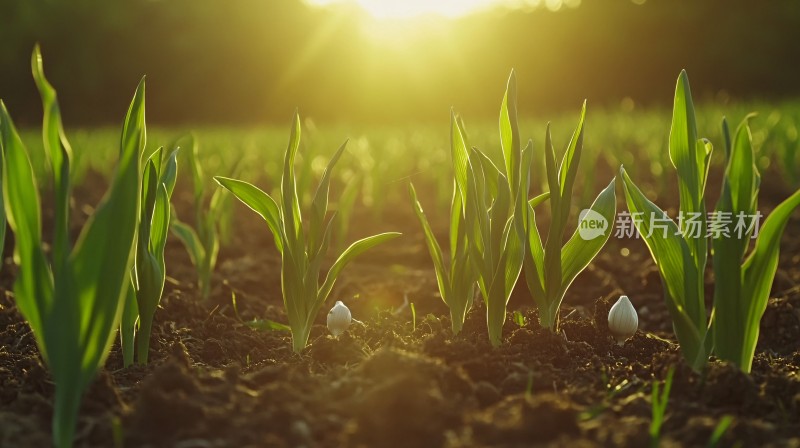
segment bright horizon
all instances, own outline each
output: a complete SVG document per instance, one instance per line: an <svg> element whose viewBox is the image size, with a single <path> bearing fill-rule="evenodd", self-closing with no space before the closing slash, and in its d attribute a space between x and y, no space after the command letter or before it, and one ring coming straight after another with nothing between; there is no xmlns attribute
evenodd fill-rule
<svg viewBox="0 0 800 448"><path fill-rule="evenodd" d="M375 19L406 19L427 16L437 16L447 18L457 18L499 7L504 7L514 9L532 9L542 5L552 10L557 10L564 6L574 7L580 5L580 0L439 0L435 1L425 0L406 0L402 1L388 0L305 0L310 4L316 6L326 6L338 4L355 4Z"/></svg>

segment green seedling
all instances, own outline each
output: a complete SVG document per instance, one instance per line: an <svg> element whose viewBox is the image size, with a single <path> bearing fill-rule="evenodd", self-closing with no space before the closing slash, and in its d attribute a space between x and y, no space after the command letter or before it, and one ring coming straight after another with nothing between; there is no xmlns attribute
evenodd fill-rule
<svg viewBox="0 0 800 448"><path fill-rule="evenodd" d="M197 272L198 287L202 299L208 299L211 289L211 279L216 263L219 249L220 235L220 222L225 220L226 204L230 199L226 191L222 189L216 189L211 196L210 202L206 205L208 194L205 184L205 178L198 157L198 146L194 138L190 136L186 152L188 165L192 175L195 219L195 224L194 228L178 219L177 213L172 212L171 227L172 232L184 245ZM227 213L232 213L228 208Z"/></svg>
<svg viewBox="0 0 800 448"><path fill-rule="evenodd" d="M140 364L147 364L153 319L161 299L166 277L166 269L164 254L170 223L170 199L175 185L177 174L177 149L165 161L163 148L159 148L147 161L142 179L141 205L135 264L132 274L131 287L133 294L128 293L120 324L120 334L124 366L128 366L134 362L134 339L136 343L136 356Z"/></svg>
<svg viewBox="0 0 800 448"><path fill-rule="evenodd" d="M781 236L793 212L800 204L800 190L778 205L766 220L760 230L751 253L745 258L758 218L757 206L760 176L754 163L755 157L750 129L746 118L738 128L733 142L729 136L727 123L723 120L723 126L726 144L726 166L721 193L711 224L712 228L720 230L719 235L712 235L712 259L716 282L714 292L714 316L712 325L714 344L714 353L720 358L732 362L746 373L750 372L758 339L761 319L766 309L772 284L777 270Z"/></svg>
<svg viewBox="0 0 800 448"><path fill-rule="evenodd" d="M712 433L706 446L708 448L714 448L718 446L723 436L733 421L733 415L724 415L720 420Z"/></svg>
<svg viewBox="0 0 800 448"><path fill-rule="evenodd" d="M743 263L753 233L760 177L755 166L749 127L746 120L740 126L732 143L724 121L727 164L723 179L722 193L712 221L707 223L704 197L712 146L708 140L697 138L695 115L686 71L682 71L677 81L670 138L670 157L677 171L679 183L681 223L680 227L657 206L647 199L621 167L626 197L630 214L642 217L633 221L646 243L657 265L665 287L666 300L684 358L696 370L702 369L712 351L722 358L734 363L745 372L750 372L761 319L765 310L778 262L780 237L794 209L800 205L799 190L775 208L763 224L752 251ZM712 237L713 262L716 279L712 317L708 319L704 301L704 277L707 260L709 235ZM700 227L700 232L692 230L695 225Z"/></svg>
<svg viewBox="0 0 800 448"><path fill-rule="evenodd" d="M409 188L415 212L423 228L426 243L434 263L435 272L441 298L450 310L452 333L457 334L461 331L467 312L472 304L477 273L469 257L469 249L463 215L464 211L458 190L455 186L451 207L450 230L450 255L447 265L441 249L435 237L416 194L413 184L409 184Z"/></svg>
<svg viewBox="0 0 800 448"><path fill-rule="evenodd" d="M584 101L579 121L561 161L560 166L556 168L555 158L549 124L547 129L545 143L545 164L549 189L549 197L551 221L546 241L543 245L536 223L534 210L537 203L536 197L525 206L522 220L525 231L525 259L524 270L527 286L538 307L540 324L554 332L559 331L559 310L567 290L574 280L590 263L609 239L616 212L615 179L599 194L590 208L581 214L577 227L570 239L562 246L572 203L572 193L582 152L586 106ZM538 200L547 199L541 195Z"/></svg>
<svg viewBox="0 0 800 448"><path fill-rule="evenodd" d="M651 448L657 448L660 444L661 432L661 428L663 424L673 379L674 372L674 368L670 367L662 389L661 390L659 381L653 381L651 400L651 413L652 417L649 429L650 443Z"/></svg>
<svg viewBox="0 0 800 448"><path fill-rule="evenodd" d="M32 56L33 75L42 97L45 115L43 124L44 144L51 167L56 213L52 251L46 254L42 237L42 220L37 185L29 157L4 105L0 101L0 144L5 161L3 165L3 196L8 222L15 236L14 261L19 267L14 293L18 308L30 325L40 352L52 375L55 385L53 428L53 443L60 448L72 446L81 397L108 355L128 288L130 271L133 263L139 206L140 155L145 145L144 78L139 84L125 119L116 173L105 196L85 225L74 245L69 242L70 148L64 133L55 91L43 75L41 55L37 45Z"/></svg>
<svg viewBox="0 0 800 448"><path fill-rule="evenodd" d="M384 233L365 238L354 243L341 254L329 270L323 284L319 284L320 269L330 241L331 231L331 220L326 221L329 187L331 171L344 151L346 143L342 145L330 161L322 177L313 200L307 234L304 229L294 170L294 162L299 146L301 132L299 115L295 113L284 161L284 168L281 181L281 200L280 205L266 193L253 185L243 181L217 176L216 181L264 219L273 235L276 245L282 256L281 280L284 303L292 333L293 351L300 353L307 344L311 328L320 308L330 294L338 276L347 264L360 254L381 243L397 237L399 233Z"/></svg>
<svg viewBox="0 0 800 448"><path fill-rule="evenodd" d="M519 311L514 311L512 315L514 323L520 328L524 327L527 322L527 318Z"/></svg>
<svg viewBox="0 0 800 448"><path fill-rule="evenodd" d="M516 101L516 78L512 70L501 106L499 123L504 163L504 173L482 152L476 148L470 148L462 120L451 113L451 143L458 200L463 208L464 224L467 237L467 253L476 272L478 285L487 308L487 325L490 342L495 347L500 346L502 339L502 328L506 319L508 301L521 271L524 257L524 230L519 219L530 181L528 170L523 171L521 167L529 167L532 155L532 144L530 140L524 151L520 151Z"/></svg>

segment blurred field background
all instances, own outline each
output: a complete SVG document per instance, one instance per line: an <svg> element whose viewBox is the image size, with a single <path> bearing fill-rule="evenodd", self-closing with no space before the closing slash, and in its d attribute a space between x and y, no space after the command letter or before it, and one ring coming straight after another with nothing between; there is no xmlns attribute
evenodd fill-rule
<svg viewBox="0 0 800 448"><path fill-rule="evenodd" d="M386 210L408 202L407 183L412 180L442 210L448 210L450 197L449 111L451 106L463 116L472 142L500 161L497 117L507 75L513 67L517 74L522 138L532 138L537 151L535 181L545 182L541 154L546 123L552 121L556 148L560 152L568 141L583 100L588 99L586 135L577 207L586 205L623 163L654 200L676 198L667 148L674 81L681 68L687 68L697 106L699 133L716 143L713 173L722 169L721 118L726 116L733 127L751 111L760 114L752 121L759 168L787 190L800 186L799 139L800 2L789 0L754 1L636 0L444 0L440 2L361 0L222 0L30 1L0 0L0 94L23 133L38 170L45 169L41 152L41 103L30 74L29 55L36 41L42 44L48 78L58 90L62 113L75 153L73 174L78 183L93 172L107 175L115 159L120 123L135 84L147 74L148 147L171 146L191 131L197 138L202 164L209 175L238 175L268 188L277 188L291 113L298 108L304 121L299 174L302 183L315 183L332 152L348 137L351 141L333 186L335 199L351 185L354 204L369 209L379 223Z"/></svg>
<svg viewBox="0 0 800 448"><path fill-rule="evenodd" d="M148 75L148 119L152 125L285 125L295 108L320 123L334 122L399 125L446 121L450 106L473 120L494 120L510 68L517 70L521 115L554 120L561 112L577 110L585 97L591 110L623 107L629 112L646 107L669 107L675 79L681 68L688 69L696 102L723 107L737 101L782 101L800 95L800 3L794 0L444 0L440 1L330 0L116 0L112 1L0 0L0 94L19 124L39 125L41 105L30 75L29 56L35 42L41 42L49 79L58 90L64 119L68 126L118 125L139 77Z"/></svg>

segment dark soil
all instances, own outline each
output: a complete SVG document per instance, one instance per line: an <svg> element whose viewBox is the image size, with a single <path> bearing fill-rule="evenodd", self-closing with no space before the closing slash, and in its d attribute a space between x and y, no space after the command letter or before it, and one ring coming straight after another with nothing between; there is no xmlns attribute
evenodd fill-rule
<svg viewBox="0 0 800 448"><path fill-rule="evenodd" d="M236 236L221 252L211 298L203 303L196 292L194 269L179 242L170 240L167 251L169 277L153 329L150 365L123 368L118 344L83 401L75 446L92 447L160 447L367 446L373 447L460 446L648 446L651 414L651 385L675 365L675 377L663 429L662 446L705 446L719 421L728 414L734 421L721 438L721 446L800 446L800 221L795 214L783 239L779 270L764 320L752 375L744 375L728 364L712 359L704 376L693 373L683 362L673 336L656 269L642 241L611 239L602 253L569 290L562 309L562 334L552 334L538 328L536 311L522 281L508 309L522 311L528 323L519 328L509 316L504 329L504 344L495 350L488 344L484 308L479 302L469 314L461 335L453 336L446 308L439 298L432 266L410 206L388 209L383 224L374 222L368 213L354 218L353 239L375 231L398 230L406 235L356 261L344 271L330 300L344 300L359 321L337 340L328 335L321 312L306 351L293 354L288 332L252 330L236 317L230 298L235 291L241 319L267 318L284 323L280 283L280 260L265 225L241 206L236 209ZM5 264L0 275L0 447L44 447L50 444L53 386L28 327L15 306L11 290L14 270L7 247ZM607 311L622 293L629 295L640 315L639 332L623 346L616 345L607 331ZM762 194L761 203L766 210L787 194ZM98 194L88 190L78 197L91 205ZM416 306L416 323L404 303L404 296ZM442 213L434 223L443 231Z"/></svg>

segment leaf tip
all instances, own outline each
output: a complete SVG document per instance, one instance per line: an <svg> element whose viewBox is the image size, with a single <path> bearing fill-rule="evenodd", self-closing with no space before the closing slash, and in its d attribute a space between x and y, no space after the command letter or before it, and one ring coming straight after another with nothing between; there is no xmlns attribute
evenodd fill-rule
<svg viewBox="0 0 800 448"><path fill-rule="evenodd" d="M507 87L509 91L514 92L515 92L516 86L516 75L515 70L516 69L512 68L509 77Z"/></svg>

